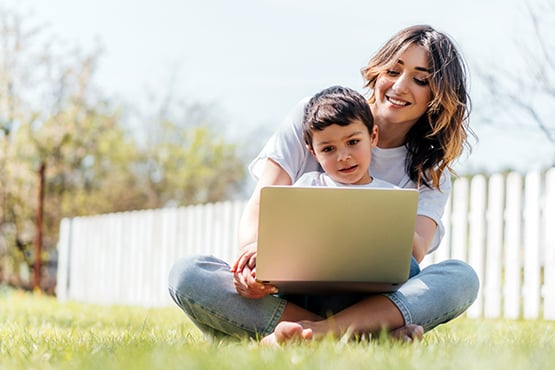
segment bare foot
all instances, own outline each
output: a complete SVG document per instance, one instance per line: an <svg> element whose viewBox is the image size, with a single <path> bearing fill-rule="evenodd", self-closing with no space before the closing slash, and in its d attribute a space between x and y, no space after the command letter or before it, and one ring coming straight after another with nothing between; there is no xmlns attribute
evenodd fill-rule
<svg viewBox="0 0 555 370"><path fill-rule="evenodd" d="M416 340L422 339L424 332L423 327L418 325L407 325L396 329L390 332L390 336L393 338L410 343Z"/></svg>
<svg viewBox="0 0 555 370"><path fill-rule="evenodd" d="M275 328L273 333L263 338L261 341L262 345L277 346L283 343L295 341L309 340L312 339L312 329L305 329L301 324L293 322L280 322Z"/></svg>

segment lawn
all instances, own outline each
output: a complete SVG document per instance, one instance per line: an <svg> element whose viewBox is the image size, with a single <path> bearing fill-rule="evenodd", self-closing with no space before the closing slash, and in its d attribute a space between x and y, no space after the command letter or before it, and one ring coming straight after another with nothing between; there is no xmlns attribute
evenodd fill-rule
<svg viewBox="0 0 555 370"><path fill-rule="evenodd" d="M553 369L555 362L555 322L542 321L477 320L460 318L425 335L422 341L412 344L393 342L385 338L359 343L328 340L266 349L253 341L209 343L178 309L173 307L152 309L134 307L90 305L72 302L62 304L52 297L0 289L0 369L200 369L235 369L239 370L258 369L433 369Z"/></svg>

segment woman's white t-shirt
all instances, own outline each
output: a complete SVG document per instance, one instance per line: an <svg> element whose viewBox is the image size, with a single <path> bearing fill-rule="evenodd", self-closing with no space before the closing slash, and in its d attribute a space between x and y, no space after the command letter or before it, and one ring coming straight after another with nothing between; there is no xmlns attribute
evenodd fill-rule
<svg viewBox="0 0 555 370"><path fill-rule="evenodd" d="M302 134L302 119L305 105L310 98L306 98L299 102L293 111L286 117L283 127L271 137L258 155L249 165L249 171L254 178L258 179L262 171L266 159L270 158L281 166L291 178L293 184L305 173L313 171L322 171L321 167L306 148ZM370 173L375 177L401 188L417 188L417 184L411 180L405 170L405 163L407 152L405 146L385 149L375 147L372 151L372 160L370 166ZM435 188L431 189L425 186L420 186L417 214L428 217L435 221L438 226L428 252L429 254L437 248L444 234L444 227L441 220L451 189L450 175L445 170L440 180L440 190Z"/></svg>

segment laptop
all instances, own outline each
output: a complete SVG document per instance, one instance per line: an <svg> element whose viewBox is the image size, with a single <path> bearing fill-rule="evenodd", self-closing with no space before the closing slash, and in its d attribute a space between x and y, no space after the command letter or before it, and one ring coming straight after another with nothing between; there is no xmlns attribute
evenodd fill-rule
<svg viewBox="0 0 555 370"><path fill-rule="evenodd" d="M316 187L267 186L261 189L256 271L257 281L275 285L282 294L315 294L374 293L395 291L408 279L419 192L415 189L347 188Z"/></svg>

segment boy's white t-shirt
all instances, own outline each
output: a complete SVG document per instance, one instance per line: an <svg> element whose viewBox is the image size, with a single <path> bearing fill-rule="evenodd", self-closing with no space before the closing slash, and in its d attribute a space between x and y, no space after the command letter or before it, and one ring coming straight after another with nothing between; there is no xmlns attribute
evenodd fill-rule
<svg viewBox="0 0 555 370"><path fill-rule="evenodd" d="M396 188L394 185L380 179L374 177L371 183L358 185L349 184L345 184L337 182L330 177L327 173L318 171L312 171L303 174L294 184L294 186L304 186L311 187L309 186L322 187L348 187L371 188Z"/></svg>
<svg viewBox="0 0 555 370"><path fill-rule="evenodd" d="M258 179L262 171L266 159L270 158L281 166L288 174L294 184L305 172L318 171L323 172L320 166L306 148L302 134L302 120L305 106L310 98L308 97L300 101L290 114L286 117L283 127L271 137L258 155L249 165L249 171L254 178ZM401 147L384 149L376 147L372 149L372 159L369 172L378 179L383 180L401 188L417 188L417 184L411 180L405 170L405 162L408 150L402 145ZM417 214L428 217L435 221L438 226L428 252L429 253L437 249L445 231L441 220L451 189L451 182L449 174L445 171L442 175L440 181L440 190L435 188L431 189L425 186L420 186Z"/></svg>

